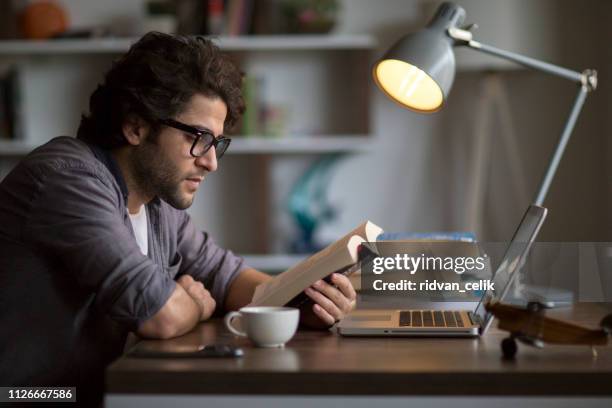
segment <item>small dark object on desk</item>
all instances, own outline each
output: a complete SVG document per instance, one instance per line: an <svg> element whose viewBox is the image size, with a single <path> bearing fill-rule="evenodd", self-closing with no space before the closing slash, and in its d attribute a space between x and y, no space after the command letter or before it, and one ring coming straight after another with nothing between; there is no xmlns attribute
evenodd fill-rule
<svg viewBox="0 0 612 408"><path fill-rule="evenodd" d="M601 320L600 325L605 332L610 335L612 335L612 314L608 314Z"/></svg>
<svg viewBox="0 0 612 408"><path fill-rule="evenodd" d="M148 348L143 348L138 345L129 352L127 353L127 357L144 358L230 358L242 357L244 353L242 349L234 346L219 344L217 344L202 346L196 350L189 350L185 351L175 350L165 350Z"/></svg>

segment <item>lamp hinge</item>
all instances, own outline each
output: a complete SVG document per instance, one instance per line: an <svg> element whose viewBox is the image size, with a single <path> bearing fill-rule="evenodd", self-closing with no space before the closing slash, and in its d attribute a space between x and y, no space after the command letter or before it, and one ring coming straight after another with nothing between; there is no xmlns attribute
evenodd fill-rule
<svg viewBox="0 0 612 408"><path fill-rule="evenodd" d="M581 72L581 81L582 85L586 87L588 91L594 91L597 87L597 71L593 69L587 69Z"/></svg>
<svg viewBox="0 0 612 408"><path fill-rule="evenodd" d="M475 24L471 24L462 28L454 27L450 27L447 31L450 37L458 41L468 42L472 41L473 35L472 31L479 27Z"/></svg>

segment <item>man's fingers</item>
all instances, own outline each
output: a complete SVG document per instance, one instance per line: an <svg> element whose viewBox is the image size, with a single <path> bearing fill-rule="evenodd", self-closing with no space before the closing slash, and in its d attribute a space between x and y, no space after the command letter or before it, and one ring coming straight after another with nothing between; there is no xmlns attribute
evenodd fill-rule
<svg viewBox="0 0 612 408"><path fill-rule="evenodd" d="M216 306L216 302L210 293L205 287L202 282L194 280L190 275L183 275L176 280L196 302L200 308L200 320L205 320L211 317L215 310Z"/></svg>
<svg viewBox="0 0 612 408"><path fill-rule="evenodd" d="M186 289L187 288L194 282L194 280L192 276L186 274L181 276L177 279L177 283L178 283Z"/></svg>
<svg viewBox="0 0 612 408"><path fill-rule="evenodd" d="M204 306L204 310L201 317L202 320L205 320L211 317L215 310L216 306L216 301L210 295L208 291L205 291L206 293L203 300L202 299Z"/></svg>
<svg viewBox="0 0 612 408"><path fill-rule="evenodd" d="M210 292L204 288L204 285L200 282L195 281L192 285L191 284L187 290L191 295L201 299L210 298L211 298Z"/></svg>
<svg viewBox="0 0 612 408"><path fill-rule="evenodd" d="M201 296L202 292L205 288L202 282L194 280L192 276L188 275L183 275L178 278L177 282L189 293L195 296Z"/></svg>
<svg viewBox="0 0 612 408"><path fill-rule="evenodd" d="M344 295L352 304L356 299L356 292L351 282L347 276L338 273L334 273L331 277L332 281Z"/></svg>
<svg viewBox="0 0 612 408"><path fill-rule="evenodd" d="M314 314L322 321L326 324L330 326L336 323L336 319L331 315L319 305L315 304L312 309Z"/></svg>
<svg viewBox="0 0 612 408"><path fill-rule="evenodd" d="M344 313L348 313L351 309L351 302L340 290L324 281L321 280L314 283L313 287L326 296L330 300ZM342 319L342 316L338 317Z"/></svg>
<svg viewBox="0 0 612 408"><path fill-rule="evenodd" d="M201 289L197 286L193 284L192 289L194 293L189 293L192 297L200 307L200 320L206 320L211 317L215 310L216 306L216 302L207 290Z"/></svg>
<svg viewBox="0 0 612 408"><path fill-rule="evenodd" d="M343 317L343 313L336 304L322 293L309 287L304 291L310 298L330 315L332 316L333 320L330 324L336 323L335 321L339 320Z"/></svg>

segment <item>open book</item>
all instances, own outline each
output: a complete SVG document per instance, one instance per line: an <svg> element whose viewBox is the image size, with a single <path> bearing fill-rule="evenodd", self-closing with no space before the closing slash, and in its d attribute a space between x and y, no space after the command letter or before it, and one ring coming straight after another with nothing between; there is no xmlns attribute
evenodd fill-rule
<svg viewBox="0 0 612 408"><path fill-rule="evenodd" d="M349 274L359 269L361 244L365 242L375 242L383 230L371 222L366 221L337 241L267 282L257 286L250 306L284 306L300 295L302 291L318 280L324 279L335 272Z"/></svg>

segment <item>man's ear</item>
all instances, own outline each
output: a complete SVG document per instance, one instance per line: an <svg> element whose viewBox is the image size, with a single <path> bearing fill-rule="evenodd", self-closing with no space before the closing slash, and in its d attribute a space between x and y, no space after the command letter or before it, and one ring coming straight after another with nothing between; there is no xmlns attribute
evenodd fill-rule
<svg viewBox="0 0 612 408"><path fill-rule="evenodd" d="M128 115L125 119L122 125L122 131L124 136L128 143L134 146L139 145L143 142L149 131L149 126L143 119L136 115Z"/></svg>

